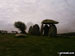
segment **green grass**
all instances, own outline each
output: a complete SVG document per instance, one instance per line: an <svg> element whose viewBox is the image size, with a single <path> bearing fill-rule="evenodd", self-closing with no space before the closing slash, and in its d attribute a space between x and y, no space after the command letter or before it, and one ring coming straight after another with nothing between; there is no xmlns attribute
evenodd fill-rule
<svg viewBox="0 0 75 56"><path fill-rule="evenodd" d="M63 52L67 51L67 52L71 51L69 52L74 51L75 51L75 37L74 36L69 38L62 38L60 37L52 38L40 36L28 36L24 38L16 38L15 35L10 34L8 35L9 34L5 35L1 35L0 33L0 56L58 56L58 54L57 53L61 51Z"/></svg>

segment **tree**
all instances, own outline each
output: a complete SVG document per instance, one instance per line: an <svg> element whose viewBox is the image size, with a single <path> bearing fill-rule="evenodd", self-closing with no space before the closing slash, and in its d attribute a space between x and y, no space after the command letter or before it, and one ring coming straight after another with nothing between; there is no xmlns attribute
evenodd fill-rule
<svg viewBox="0 0 75 56"><path fill-rule="evenodd" d="M14 26L20 30L22 34L23 33L26 34L26 30L25 32L26 28L26 26L23 22L17 21L19 22L15 22Z"/></svg>
<svg viewBox="0 0 75 56"><path fill-rule="evenodd" d="M32 34L35 35L39 36L40 34L40 28L38 24L35 24L32 29Z"/></svg>

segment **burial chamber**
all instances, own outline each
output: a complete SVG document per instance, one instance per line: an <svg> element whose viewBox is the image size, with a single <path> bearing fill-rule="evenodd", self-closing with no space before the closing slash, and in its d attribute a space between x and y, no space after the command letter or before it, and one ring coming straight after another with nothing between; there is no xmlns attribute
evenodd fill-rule
<svg viewBox="0 0 75 56"><path fill-rule="evenodd" d="M54 20L48 19L45 20L44 20L40 23L42 24L41 27L41 34L45 36L49 36L53 37L57 35L57 28L55 24L56 24L60 23Z"/></svg>

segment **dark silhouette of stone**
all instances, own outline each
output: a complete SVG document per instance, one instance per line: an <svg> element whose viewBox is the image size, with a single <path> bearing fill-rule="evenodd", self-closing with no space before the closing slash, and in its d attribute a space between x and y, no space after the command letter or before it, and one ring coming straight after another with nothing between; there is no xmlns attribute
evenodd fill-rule
<svg viewBox="0 0 75 56"><path fill-rule="evenodd" d="M47 19L45 20L44 21L43 19L42 24L58 24L59 22L53 20Z"/></svg>
<svg viewBox="0 0 75 56"><path fill-rule="evenodd" d="M33 35L32 34L33 27L31 25L28 32L29 35Z"/></svg>
<svg viewBox="0 0 75 56"><path fill-rule="evenodd" d="M55 25L53 24L51 24L50 27L48 36L53 37L55 37L57 33L57 29Z"/></svg>
<svg viewBox="0 0 75 56"><path fill-rule="evenodd" d="M32 29L32 35L36 35L39 36L40 34L40 28L38 24L35 24Z"/></svg>
<svg viewBox="0 0 75 56"><path fill-rule="evenodd" d="M26 31L29 32L29 28L34 25L32 22L28 22L27 24L27 28Z"/></svg>
<svg viewBox="0 0 75 56"><path fill-rule="evenodd" d="M43 29L44 33L44 36L48 36L49 30L49 26L46 24Z"/></svg>

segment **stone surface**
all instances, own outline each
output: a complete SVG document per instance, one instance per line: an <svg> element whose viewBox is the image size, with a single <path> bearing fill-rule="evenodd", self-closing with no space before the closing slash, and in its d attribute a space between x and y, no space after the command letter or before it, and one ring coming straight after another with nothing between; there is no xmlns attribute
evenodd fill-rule
<svg viewBox="0 0 75 56"><path fill-rule="evenodd" d="M26 35L24 34L16 34L16 37L26 37Z"/></svg>
<svg viewBox="0 0 75 56"><path fill-rule="evenodd" d="M43 19L42 24L58 24L59 22L53 20L47 19L45 20L44 21Z"/></svg>
<svg viewBox="0 0 75 56"><path fill-rule="evenodd" d="M51 25L50 27L48 36L54 37L54 35L55 37L57 33L57 29L55 25Z"/></svg>

